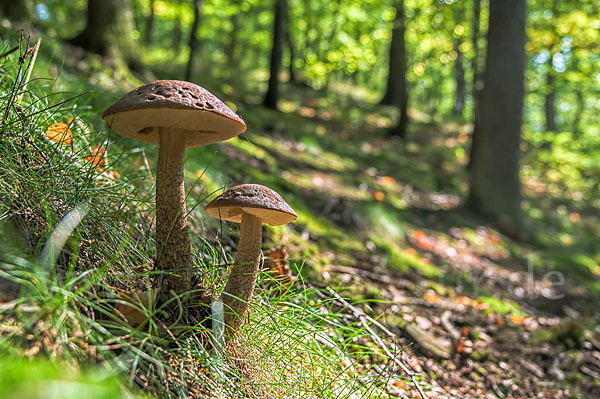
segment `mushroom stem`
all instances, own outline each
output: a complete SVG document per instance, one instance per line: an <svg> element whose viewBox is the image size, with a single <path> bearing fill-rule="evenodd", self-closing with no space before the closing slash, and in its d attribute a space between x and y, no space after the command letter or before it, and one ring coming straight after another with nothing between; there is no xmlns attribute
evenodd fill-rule
<svg viewBox="0 0 600 399"><path fill-rule="evenodd" d="M159 132L159 139L160 143L157 169L156 190L156 229L157 251L156 270L167 272L163 277L162 283L159 287L168 291L172 289L179 294L188 291L191 286L191 250L187 227L184 182L185 131L180 129L160 127Z"/></svg>
<svg viewBox="0 0 600 399"><path fill-rule="evenodd" d="M256 282L260 262L262 238L262 221L260 218L244 212L242 215L240 230L240 237L238 247L238 251L231 272L223 293L223 300L225 315L224 319L228 334L235 333L243 321L245 315L248 310Z"/></svg>

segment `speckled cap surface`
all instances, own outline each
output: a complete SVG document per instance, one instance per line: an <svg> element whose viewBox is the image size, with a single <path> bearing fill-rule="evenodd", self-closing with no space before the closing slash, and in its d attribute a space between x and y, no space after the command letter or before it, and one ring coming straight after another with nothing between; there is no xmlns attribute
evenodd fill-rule
<svg viewBox="0 0 600 399"><path fill-rule="evenodd" d="M190 147L204 145L229 139L243 133L246 129L245 121L214 95L202 87L191 82L174 80L158 80L146 84L135 89L127 94L106 110L102 116L112 130L126 137L147 143L158 145L159 141L158 128L162 127L183 129L187 131L186 138L186 146Z"/></svg>
<svg viewBox="0 0 600 399"><path fill-rule="evenodd" d="M279 194L267 187L257 184L245 184L232 187L206 205L205 210L210 215L224 220L241 223L242 212L249 213L262 219L263 222L273 226L286 224L296 219L297 216L295 212Z"/></svg>

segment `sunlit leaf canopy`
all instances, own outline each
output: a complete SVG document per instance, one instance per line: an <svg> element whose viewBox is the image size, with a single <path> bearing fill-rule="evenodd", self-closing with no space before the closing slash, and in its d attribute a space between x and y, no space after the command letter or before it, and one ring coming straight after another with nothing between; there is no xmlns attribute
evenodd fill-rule
<svg viewBox="0 0 600 399"><path fill-rule="evenodd" d="M541 147L558 133L564 137L551 150L556 156L547 155L555 162L546 169L562 168L578 170L566 184L575 185L589 193L597 174L592 154L600 149L600 128L596 120L600 107L600 5L594 0L574 1L528 0L526 92L524 115L524 150ZM284 73L291 65L301 80L314 88L329 88L331 101L338 101L340 92L361 97L372 102L378 101L385 87L390 39L396 13L396 1L370 0L288 0L289 36L284 47ZM411 102L424 122L439 121L453 112L456 87L456 66L460 60L466 79L465 120L473 117L473 65L483 71L489 8L487 0L481 2L480 34L474 42L473 19L475 0L404 0L407 49L407 77ZM223 85L224 93L243 86L262 95L268 78L269 55L272 42L273 0L203 0L198 30L200 67L202 71L232 83ZM172 76L178 76L180 65L185 64L189 53L187 42L193 19L193 2L182 0L131 0L136 24L133 36L141 45L152 6L154 18L151 40L140 47L140 57L145 65L172 65ZM86 0L55 0L37 2L36 13L39 21L60 37L71 37L81 30L85 22ZM549 92L554 92L556 132L546 133L544 103ZM292 60L289 41L294 51ZM349 120L357 116L349 112Z"/></svg>

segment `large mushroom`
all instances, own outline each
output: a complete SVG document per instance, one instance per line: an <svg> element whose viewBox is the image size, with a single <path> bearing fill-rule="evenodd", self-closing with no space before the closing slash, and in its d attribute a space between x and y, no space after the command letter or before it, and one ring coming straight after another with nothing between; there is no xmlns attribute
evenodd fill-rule
<svg viewBox="0 0 600 399"><path fill-rule="evenodd" d="M123 136L146 143L159 145L156 184L156 231L157 253L155 269L165 272L159 288L167 291L171 289L178 293L183 293L190 289L192 277L192 263L191 250L187 227L184 182L184 160L186 147L200 146L226 140L244 132L247 126L239 116L215 96L202 87L190 82L173 80L158 80L146 84L130 92L105 111L102 117L111 129Z"/></svg>
<svg viewBox="0 0 600 399"><path fill-rule="evenodd" d="M265 223L273 226L286 224L296 219L297 215L294 211L278 193L264 186L256 184L243 184L231 188L210 202L205 208L206 212L212 216L241 224L237 254L228 280L223 292L224 318L226 329L230 335L238 329L249 307L257 277L261 254L262 234L262 224Z"/></svg>

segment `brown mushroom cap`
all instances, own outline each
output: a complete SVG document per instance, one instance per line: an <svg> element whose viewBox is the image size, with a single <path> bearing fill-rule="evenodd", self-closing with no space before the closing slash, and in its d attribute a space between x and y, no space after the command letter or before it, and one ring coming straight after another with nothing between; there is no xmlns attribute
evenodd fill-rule
<svg viewBox="0 0 600 399"><path fill-rule="evenodd" d="M232 187L216 198L211 201L205 208L206 212L212 216L237 223L241 223L242 213L245 212L260 218L262 222L274 226L286 224L296 219L297 215L294 211L279 194L267 187L256 184L245 184Z"/></svg>
<svg viewBox="0 0 600 399"><path fill-rule="evenodd" d="M158 128L174 128L186 130L186 146L190 147L204 145L229 139L242 133L247 129L243 120L232 110L214 95L202 87L190 82L173 80L158 80L146 84L130 92L106 110L102 116L112 130L126 137L147 143L158 145L159 141Z"/></svg>

